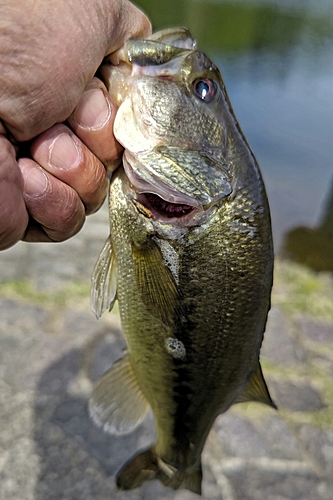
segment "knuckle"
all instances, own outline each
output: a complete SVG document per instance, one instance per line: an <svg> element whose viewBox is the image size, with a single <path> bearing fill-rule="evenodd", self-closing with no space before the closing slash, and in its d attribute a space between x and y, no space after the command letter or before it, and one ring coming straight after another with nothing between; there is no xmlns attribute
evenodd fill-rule
<svg viewBox="0 0 333 500"><path fill-rule="evenodd" d="M17 204L10 203L5 201L0 204L1 215L0 222L0 251L10 247L23 238L28 222L28 214L23 200L18 200Z"/></svg>
<svg viewBox="0 0 333 500"><path fill-rule="evenodd" d="M48 224L46 220L42 222L45 232L55 241L63 241L73 236L80 230L84 223L85 219L85 212L84 207L79 197L73 190L69 189L66 194L63 195L61 202L57 204L56 220L53 213L52 215L52 219Z"/></svg>
<svg viewBox="0 0 333 500"><path fill-rule="evenodd" d="M0 175L5 173L6 177L11 173L11 175L18 176L18 169L14 169L16 161L15 159L16 155L15 149L12 143L4 136L0 135L0 166L1 170Z"/></svg>
<svg viewBox="0 0 333 500"><path fill-rule="evenodd" d="M107 194L108 188L109 183L106 171L103 165L98 162L92 170L92 174L90 179L85 187L85 191L81 194L83 203L84 203L87 215L96 212L103 202Z"/></svg>

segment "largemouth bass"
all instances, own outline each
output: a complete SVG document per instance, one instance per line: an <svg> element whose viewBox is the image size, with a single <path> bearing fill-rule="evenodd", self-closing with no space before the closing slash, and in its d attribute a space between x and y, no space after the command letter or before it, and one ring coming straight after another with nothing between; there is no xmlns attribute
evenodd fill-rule
<svg viewBox="0 0 333 500"><path fill-rule="evenodd" d="M138 487L145 481L155 478L175 489L183 487L200 494L202 477L201 455L207 436L216 417L238 401L258 401L274 407L261 371L259 353L269 309L273 266L273 254L269 207L258 165L234 115L218 68L197 47L187 29L161 31L147 40L131 40L125 46L116 67L105 68L104 74L109 80L109 89L119 106L114 127L116 137L124 147L123 164L112 178L109 195L111 235L104 247L94 270L91 299L94 312L98 317L118 299L121 320L127 343L127 352L95 385L90 404L90 413L96 423L111 433L128 433L141 422L151 406L157 429L157 442L152 448L139 453L122 468L117 478L117 485L124 490Z"/></svg>

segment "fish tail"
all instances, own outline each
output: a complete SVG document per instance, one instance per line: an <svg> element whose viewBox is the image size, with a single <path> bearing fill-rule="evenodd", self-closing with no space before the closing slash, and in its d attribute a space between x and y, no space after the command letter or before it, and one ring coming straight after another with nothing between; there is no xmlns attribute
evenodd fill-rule
<svg viewBox="0 0 333 500"><path fill-rule="evenodd" d="M181 484L180 487L186 489L199 495L201 495L202 473L201 463L200 466L195 472L190 475L186 475L183 479Z"/></svg>
<svg viewBox="0 0 333 500"><path fill-rule="evenodd" d="M126 490L132 489L140 487L143 483L149 480L156 479L160 480L163 485L175 489L184 488L201 495L202 472L201 463L194 472L190 474L178 471L164 463L156 454L153 447L131 458L118 473L116 482L119 489Z"/></svg>
<svg viewBox="0 0 333 500"><path fill-rule="evenodd" d="M153 449L149 449L135 456L126 463L121 469L117 475L116 482L118 488L124 490L134 489L139 487L146 481L154 479L158 475L159 469L156 455L153 451Z"/></svg>

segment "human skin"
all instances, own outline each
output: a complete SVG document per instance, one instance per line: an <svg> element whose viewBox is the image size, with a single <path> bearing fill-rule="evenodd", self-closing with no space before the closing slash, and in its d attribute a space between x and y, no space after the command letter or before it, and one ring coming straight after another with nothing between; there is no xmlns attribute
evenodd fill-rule
<svg viewBox="0 0 333 500"><path fill-rule="evenodd" d="M26 241L63 241L79 231L87 215L97 210L105 198L108 183L105 165L114 168L122 149L113 136L113 125L116 109L101 81L94 76L104 57L119 49L128 38L148 36L152 29L146 16L127 0L25 0L23 12L21 0L0 0L0 194L0 251L22 239Z"/></svg>

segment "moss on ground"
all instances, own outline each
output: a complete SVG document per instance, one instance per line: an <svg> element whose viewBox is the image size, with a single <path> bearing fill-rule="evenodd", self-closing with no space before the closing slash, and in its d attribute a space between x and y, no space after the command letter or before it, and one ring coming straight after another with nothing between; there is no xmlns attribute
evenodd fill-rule
<svg viewBox="0 0 333 500"><path fill-rule="evenodd" d="M331 273L323 272L315 272L304 266L293 262L277 259L275 265L274 284L272 296L272 304L280 309L289 320L292 325L294 320L302 317L310 320L333 324L333 277ZM312 425L322 429L333 428L333 389L331 368L333 360L333 344L329 342L318 342L302 337L302 343L309 353L309 358L306 362L289 366L276 365L270 361L263 359L262 363L264 374L268 381L296 383L295 384L307 382L319 392L326 406L319 410L302 412L279 408L279 415L289 425L296 427L305 424ZM241 415L242 414L254 422L264 419L273 411L264 405L250 403L233 406L233 411Z"/></svg>
<svg viewBox="0 0 333 500"><path fill-rule="evenodd" d="M272 301L274 305L279 306L286 315L295 318L301 314L305 314L310 317L326 322L333 323L333 277L331 273L317 273L302 265L286 261L276 260L274 284L273 288Z"/></svg>
<svg viewBox="0 0 333 500"><path fill-rule="evenodd" d="M57 291L46 291L38 292L31 282L27 280L22 280L20 281L11 281L3 283L0 283L0 297L8 299L19 300L41 304L46 306L49 305L68 306L72 305L73 301L77 302L88 297L89 299L90 291L90 284L82 282L80 283L72 283Z"/></svg>

